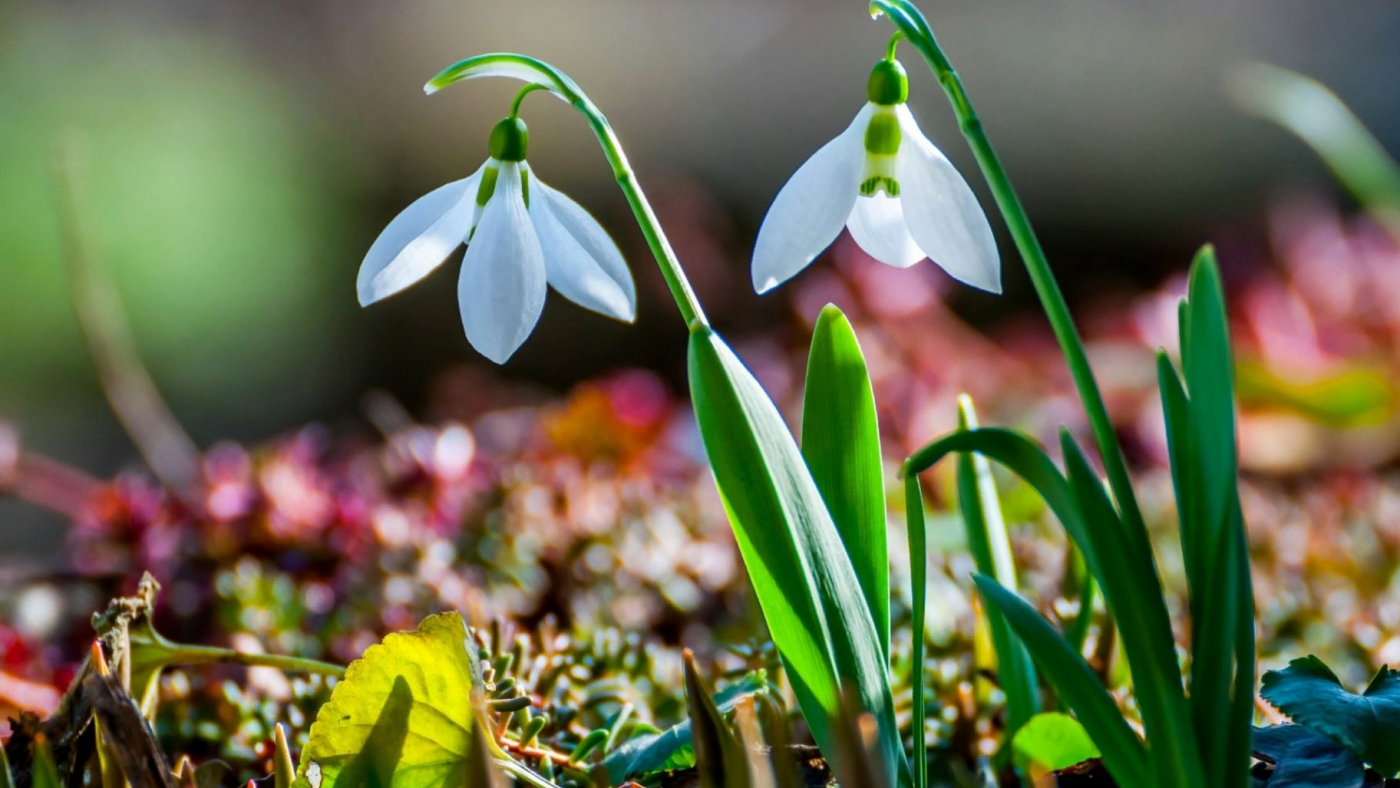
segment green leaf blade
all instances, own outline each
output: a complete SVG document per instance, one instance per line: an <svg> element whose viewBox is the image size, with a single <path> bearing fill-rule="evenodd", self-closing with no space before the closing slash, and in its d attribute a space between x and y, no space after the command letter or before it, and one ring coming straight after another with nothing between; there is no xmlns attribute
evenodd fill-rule
<svg viewBox="0 0 1400 788"><path fill-rule="evenodd" d="M864 357L851 324L837 307L828 304L821 312L812 337L805 388L802 427L802 453L845 546L877 630L883 654L888 658L890 642L890 597L885 494L879 428L874 395Z"/></svg>
<svg viewBox="0 0 1400 788"><path fill-rule="evenodd" d="M912 698L913 776L913 788L923 788L927 783L926 703L925 699L924 668L926 627L927 573L927 552L926 521L922 491L918 475L910 475L905 480L905 499L912 593L912 652L910 662L910 681Z"/></svg>
<svg viewBox="0 0 1400 788"><path fill-rule="evenodd" d="M1037 664L1054 685L1104 756L1104 764L1119 785L1128 786L1156 785L1146 748L1123 717L1117 705L1090 667L1039 613L1017 595L1003 588L989 577L978 575L973 578L979 591L990 607L997 609L1026 644Z"/></svg>
<svg viewBox="0 0 1400 788"><path fill-rule="evenodd" d="M887 665L862 591L835 525L791 434L770 398L726 343L711 327L698 323L692 326L689 347L689 375L697 420L714 475L762 609L812 733L828 757L839 757L828 719L839 712L842 681L853 683L864 710L874 715L887 773L907 775L908 767L896 725Z"/></svg>
<svg viewBox="0 0 1400 788"><path fill-rule="evenodd" d="M957 486L959 504L970 548L979 573L995 578L1006 589L1016 591L1018 583L1008 535L989 461L978 453L963 453L958 460ZM989 609L986 616L996 656L998 680L1005 694L1007 715L1004 734L1008 743L1016 736L1018 729L1040 711L1039 685L1033 662L1023 643L1014 636L1003 616ZM959 398L959 429L977 429L978 421L972 400L965 394Z"/></svg>
<svg viewBox="0 0 1400 788"><path fill-rule="evenodd" d="M1356 755L1329 737L1302 725L1278 725L1253 729L1253 753L1275 765L1267 783L1268 788L1361 788L1365 779L1365 769Z"/></svg>

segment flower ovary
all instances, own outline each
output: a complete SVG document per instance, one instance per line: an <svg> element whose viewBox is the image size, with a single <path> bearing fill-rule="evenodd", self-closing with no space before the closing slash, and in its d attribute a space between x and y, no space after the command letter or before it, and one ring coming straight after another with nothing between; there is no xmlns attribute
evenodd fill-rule
<svg viewBox="0 0 1400 788"><path fill-rule="evenodd" d="M524 121L517 117L509 117L499 122L492 130L489 141L489 152L492 157L503 162L517 162L525 160L529 139L528 129Z"/></svg>

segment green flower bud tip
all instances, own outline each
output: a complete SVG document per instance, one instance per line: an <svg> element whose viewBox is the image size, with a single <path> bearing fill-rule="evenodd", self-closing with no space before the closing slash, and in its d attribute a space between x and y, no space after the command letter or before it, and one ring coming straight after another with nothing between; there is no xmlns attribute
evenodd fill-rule
<svg viewBox="0 0 1400 788"><path fill-rule="evenodd" d="M497 124L491 132L489 143L490 156L500 161L520 162L526 158L529 138L528 129L524 121L517 117L508 117Z"/></svg>
<svg viewBox="0 0 1400 788"><path fill-rule="evenodd" d="M896 60L881 59L873 68L867 83L867 93L869 101L876 104L887 106L905 103L908 97L908 79L906 69Z"/></svg>

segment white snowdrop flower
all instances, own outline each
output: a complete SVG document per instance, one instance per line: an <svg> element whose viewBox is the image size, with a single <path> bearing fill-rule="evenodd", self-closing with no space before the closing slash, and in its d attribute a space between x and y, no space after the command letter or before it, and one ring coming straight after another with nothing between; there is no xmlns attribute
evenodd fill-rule
<svg viewBox="0 0 1400 788"><path fill-rule="evenodd" d="M443 186L418 199L391 221L369 249L358 273L357 291L362 306L384 299L423 279L464 243L468 245L460 273L458 293L462 320L468 341L481 355L502 364L522 345L540 318L548 285L583 307L626 322L634 321L636 308L635 286L621 252L596 220L573 200L534 177L525 160L528 143L528 129L517 116L499 122L491 134L489 159L475 174Z"/></svg>
<svg viewBox="0 0 1400 788"><path fill-rule="evenodd" d="M929 257L957 280L997 294L1001 290L999 257L988 221L971 189L949 161L923 133L907 107L907 74L897 61L886 59L876 65L868 83L868 102L845 131L813 154L793 175L774 200L759 231L752 262L753 285L759 293L766 292L804 269L848 227L856 243L869 255L889 265L903 268Z"/></svg>

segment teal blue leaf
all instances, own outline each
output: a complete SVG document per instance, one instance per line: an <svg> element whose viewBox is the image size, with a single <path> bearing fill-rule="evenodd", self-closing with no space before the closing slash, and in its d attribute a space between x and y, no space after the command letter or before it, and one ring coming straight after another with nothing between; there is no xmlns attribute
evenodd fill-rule
<svg viewBox="0 0 1400 788"><path fill-rule="evenodd" d="M1362 788L1365 778L1365 768L1356 755L1331 738L1302 725L1288 724L1253 729L1253 754L1274 766L1266 784L1267 788Z"/></svg>
<svg viewBox="0 0 1400 788"><path fill-rule="evenodd" d="M1383 666L1360 696L1346 690L1333 672L1319 659L1312 655L1294 660L1283 670L1266 672L1262 681L1261 696L1298 724L1332 737L1386 777L1393 777L1400 769L1400 673Z"/></svg>
<svg viewBox="0 0 1400 788"><path fill-rule="evenodd" d="M651 774L663 768L681 768L694 764L691 720L685 720L662 732L632 737L603 758L602 764L611 783L619 786L630 779ZM713 699L720 712L729 713L743 700L768 691L768 682L763 672L752 672L714 694Z"/></svg>

